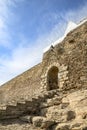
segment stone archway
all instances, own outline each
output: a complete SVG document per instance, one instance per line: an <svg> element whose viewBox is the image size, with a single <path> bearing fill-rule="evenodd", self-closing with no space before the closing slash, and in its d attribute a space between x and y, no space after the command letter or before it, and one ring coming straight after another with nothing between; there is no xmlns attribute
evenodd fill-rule
<svg viewBox="0 0 87 130"><path fill-rule="evenodd" d="M67 68L69 68L63 64L60 66L61 65L57 62L49 62L51 63L47 66L44 66L44 68L43 72L41 76L41 87L42 93L44 91L48 91L54 89L59 89L57 88L62 89L63 88L64 82L68 80L68 75L67 77L68 72ZM52 88L49 82L51 78L52 79L51 77L54 77L51 75L55 75L54 82L55 83L56 83L58 84L54 86L54 84ZM51 72L54 71L54 73Z"/></svg>
<svg viewBox="0 0 87 130"><path fill-rule="evenodd" d="M49 90L58 89L58 68L56 66L52 66L49 70L47 76L47 89Z"/></svg>

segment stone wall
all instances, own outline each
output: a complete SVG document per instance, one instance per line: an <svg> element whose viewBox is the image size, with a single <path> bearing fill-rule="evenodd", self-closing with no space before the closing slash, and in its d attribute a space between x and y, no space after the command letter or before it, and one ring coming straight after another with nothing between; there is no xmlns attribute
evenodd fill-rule
<svg viewBox="0 0 87 130"><path fill-rule="evenodd" d="M47 80L49 70L53 67L53 66L58 68L58 85L59 89L70 90L70 89L79 88L86 88L87 86L87 44L87 22L85 23L68 34L67 35L65 39L59 44L54 47L51 46L50 50L45 53L44 53L42 61L43 62L39 64L15 78L0 87L0 103L5 102L3 103L8 103L9 101L20 100L24 99L29 98L35 97L35 95L39 95L42 92L48 90L48 78Z"/></svg>
<svg viewBox="0 0 87 130"><path fill-rule="evenodd" d="M42 79L42 83L41 81L42 87L43 89L47 87L47 76L49 69L53 66L54 66L58 67L59 73L58 71L59 88L61 89L68 90L72 88L72 89L76 88L87 87L87 80L86 82L87 76L87 21L86 23L82 25L76 29L69 33L63 41L62 43L56 45L55 47L51 47L43 56L43 64Z"/></svg>
<svg viewBox="0 0 87 130"><path fill-rule="evenodd" d="M13 79L0 87L0 103L3 103L8 104L8 102L15 102L16 100L20 100L24 99L22 100L29 98L29 99L39 94L41 90L40 87L41 77L42 67L41 63L37 65L27 71Z"/></svg>

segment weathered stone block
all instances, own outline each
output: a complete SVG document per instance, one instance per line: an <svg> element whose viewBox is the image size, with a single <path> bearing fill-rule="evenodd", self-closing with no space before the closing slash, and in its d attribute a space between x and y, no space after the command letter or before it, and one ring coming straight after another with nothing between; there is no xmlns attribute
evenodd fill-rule
<svg viewBox="0 0 87 130"><path fill-rule="evenodd" d="M47 118L43 117L37 116L39 117L33 117L32 121L34 126L37 127L43 128L47 128L53 124L54 124L54 122L46 119Z"/></svg>
<svg viewBox="0 0 87 130"><path fill-rule="evenodd" d="M21 121L28 123L32 123L32 116L23 116L19 118Z"/></svg>

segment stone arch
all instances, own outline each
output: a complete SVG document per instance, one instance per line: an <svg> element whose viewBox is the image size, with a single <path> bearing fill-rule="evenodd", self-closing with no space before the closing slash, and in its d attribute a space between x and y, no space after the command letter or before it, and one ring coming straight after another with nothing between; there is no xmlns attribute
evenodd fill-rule
<svg viewBox="0 0 87 130"><path fill-rule="evenodd" d="M51 90L49 89L48 80L48 74L51 69L53 66L58 68L58 88L61 89L62 89L65 82L66 81L68 81L68 75L67 77L68 71L68 66L66 66L63 64L60 65L58 62L54 62L50 61L50 63L46 66L45 64L43 71L43 72L41 76L41 87L42 93L44 91Z"/></svg>
<svg viewBox="0 0 87 130"><path fill-rule="evenodd" d="M52 66L49 70L47 74L47 90L59 89L58 88L58 70L59 72L58 67L54 66Z"/></svg>
<svg viewBox="0 0 87 130"><path fill-rule="evenodd" d="M60 64L57 62L49 62L51 63L47 66L45 66L43 72L41 76L41 89L42 91L46 91L49 90L48 83L48 73L50 69L54 66L58 68L58 72L60 69Z"/></svg>

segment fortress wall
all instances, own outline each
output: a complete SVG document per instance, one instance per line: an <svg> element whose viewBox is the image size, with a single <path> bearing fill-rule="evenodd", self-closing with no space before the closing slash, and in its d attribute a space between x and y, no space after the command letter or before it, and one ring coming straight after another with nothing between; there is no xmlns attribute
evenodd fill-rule
<svg viewBox="0 0 87 130"><path fill-rule="evenodd" d="M59 84L60 88L69 90L71 88L80 88L87 87L87 83L86 78L87 80L87 22L84 24L72 31L68 34L67 35L63 42L57 45L52 49L45 53L43 57L43 62L44 66L50 66L50 64L54 66L54 62L58 64L57 66L59 70L58 76L59 82ZM63 71L64 68L66 68L67 69ZM61 69L62 67L62 71Z"/></svg>
<svg viewBox="0 0 87 130"><path fill-rule="evenodd" d="M64 40L64 41L52 48L43 55L43 62L35 66L29 70L18 76L7 83L1 86L0 91L0 103L6 103L13 100L18 100L29 98L29 99L35 96L35 95L39 95L44 89L47 90L47 76L49 69L53 66L59 67L58 68L58 84L60 89L68 90L71 89L78 88L82 88L87 87L87 80L86 82L87 76L87 22L85 23L68 34Z"/></svg>
<svg viewBox="0 0 87 130"><path fill-rule="evenodd" d="M87 75L87 22L75 30L68 34L68 36L67 36L62 44L64 46L65 54L63 58L61 58L59 59L63 61L64 64L64 61L67 66L68 64L68 81L65 81L64 86L65 89L76 88L80 88L87 87L87 81L86 83Z"/></svg>
<svg viewBox="0 0 87 130"><path fill-rule="evenodd" d="M13 79L0 87L0 103L3 103L1 102L6 103L11 101L22 100L23 98L25 99L30 98L40 93L41 89L40 88L40 84L41 78L40 80L41 75L40 77L42 69L41 65L42 67L41 63L37 65L27 71Z"/></svg>

